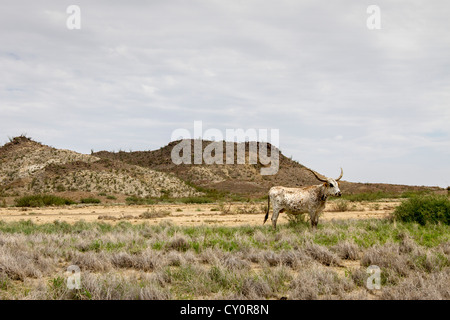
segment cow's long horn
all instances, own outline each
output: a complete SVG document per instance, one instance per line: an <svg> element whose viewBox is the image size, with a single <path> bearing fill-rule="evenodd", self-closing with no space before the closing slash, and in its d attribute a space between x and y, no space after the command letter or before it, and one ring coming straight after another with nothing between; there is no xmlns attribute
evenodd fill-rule
<svg viewBox="0 0 450 320"><path fill-rule="evenodd" d="M318 180L323 182L327 182L327 179L326 178L322 178L321 175L314 171L314 170L307 168L310 172L311 171Z"/></svg>
<svg viewBox="0 0 450 320"><path fill-rule="evenodd" d="M343 170L341 167L341 172L340 176L336 179L335 180L335 181L339 181L341 179L343 175Z"/></svg>

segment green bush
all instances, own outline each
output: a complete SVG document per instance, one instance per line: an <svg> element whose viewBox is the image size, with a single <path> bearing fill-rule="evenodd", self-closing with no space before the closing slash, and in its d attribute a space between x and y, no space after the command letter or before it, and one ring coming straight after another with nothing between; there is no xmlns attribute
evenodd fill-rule
<svg viewBox="0 0 450 320"><path fill-rule="evenodd" d="M408 199L395 209L393 215L394 219L406 222L416 222L422 225L429 223L437 223L439 222L450 225L450 201L447 196L429 195L427 196L416 196Z"/></svg>
<svg viewBox="0 0 450 320"><path fill-rule="evenodd" d="M291 227L305 226L309 226L309 222L308 218L309 218L307 214L306 213L298 214L292 214L288 212L286 212L286 216L288 220L288 225Z"/></svg>
<svg viewBox="0 0 450 320"><path fill-rule="evenodd" d="M75 202L69 199L56 196L52 195L32 195L14 199L16 207L37 207L50 206L54 205L57 206L74 204Z"/></svg>
<svg viewBox="0 0 450 320"><path fill-rule="evenodd" d="M96 204L101 203L100 199L94 198L84 198L80 200L81 203L86 204Z"/></svg>
<svg viewBox="0 0 450 320"><path fill-rule="evenodd" d="M131 196L126 198L126 203L129 205L139 205L150 204L154 204L157 202L153 199L149 198L144 198L135 196Z"/></svg>

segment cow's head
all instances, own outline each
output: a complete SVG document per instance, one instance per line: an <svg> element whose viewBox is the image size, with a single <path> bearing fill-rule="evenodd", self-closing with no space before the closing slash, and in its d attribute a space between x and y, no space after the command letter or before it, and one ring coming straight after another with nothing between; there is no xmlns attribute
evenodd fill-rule
<svg viewBox="0 0 450 320"><path fill-rule="evenodd" d="M341 172L340 176L336 179L329 178L321 175L314 171L310 169L309 169L315 176L318 180L324 182L325 190L325 195L328 196L341 196L341 192L339 188L339 181L342 177L343 175L343 171L341 167Z"/></svg>

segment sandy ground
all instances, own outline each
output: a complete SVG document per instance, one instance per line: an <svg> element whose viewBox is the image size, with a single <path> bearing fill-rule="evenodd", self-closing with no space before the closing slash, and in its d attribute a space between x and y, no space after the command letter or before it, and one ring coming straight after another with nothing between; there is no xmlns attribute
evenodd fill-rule
<svg viewBox="0 0 450 320"><path fill-rule="evenodd" d="M217 204L169 204L147 205L79 205L63 207L37 208L18 208L14 207L0 208L0 220L7 222L11 221L30 220L36 223L48 223L57 220L72 223L82 220L90 222L95 221L102 221L114 223L121 221L128 221L132 223L141 223L145 221L150 224L157 224L166 219L178 225L189 225L214 224L227 226L236 225L261 225L265 215L263 211L264 203L254 204L231 203L221 207ZM350 210L342 212L336 212L332 211L334 207L332 202L327 203L327 207L321 217L321 221L349 219L383 218L388 216L401 201L395 200L386 200L382 201L372 202L351 203ZM145 219L138 217L147 211L153 211L171 213L163 217ZM282 213L277 223L283 223L287 222L286 214Z"/></svg>

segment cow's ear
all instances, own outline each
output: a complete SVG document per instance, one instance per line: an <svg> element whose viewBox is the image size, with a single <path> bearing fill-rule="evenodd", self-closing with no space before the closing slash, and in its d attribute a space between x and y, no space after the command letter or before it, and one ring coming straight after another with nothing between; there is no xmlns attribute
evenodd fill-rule
<svg viewBox="0 0 450 320"><path fill-rule="evenodd" d="M328 182L324 182L323 185L326 187L328 187Z"/></svg>

